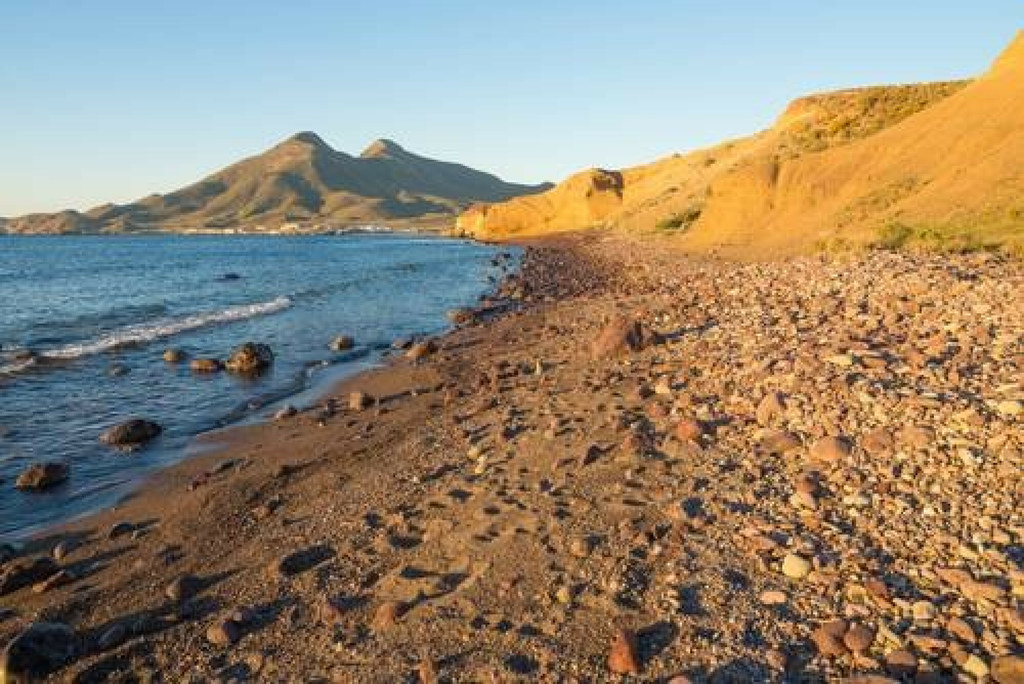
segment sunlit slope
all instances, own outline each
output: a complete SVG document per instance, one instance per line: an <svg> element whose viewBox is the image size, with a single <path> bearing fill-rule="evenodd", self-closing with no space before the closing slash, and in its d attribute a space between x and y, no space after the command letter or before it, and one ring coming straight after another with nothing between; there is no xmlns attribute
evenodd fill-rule
<svg viewBox="0 0 1024 684"><path fill-rule="evenodd" d="M586 171L542 194L503 203L473 207L459 218L458 228L485 237L497 239L601 226L636 232L655 232L678 236L678 245L696 250L734 251L751 254L789 253L822 247L922 244L943 249L999 245L1019 248L1024 210L1021 169L1024 162L1024 39L1019 35L985 75L973 81L861 88L804 97L793 102L770 130L711 148L620 171Z"/></svg>

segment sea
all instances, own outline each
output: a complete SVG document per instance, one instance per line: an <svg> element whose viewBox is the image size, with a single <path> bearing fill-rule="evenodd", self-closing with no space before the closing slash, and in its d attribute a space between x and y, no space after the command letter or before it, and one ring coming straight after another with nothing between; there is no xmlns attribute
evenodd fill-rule
<svg viewBox="0 0 1024 684"><path fill-rule="evenodd" d="M497 285L504 267L495 248L467 241L404 233L375 232L316 236L0 236L0 541L17 541L48 527L114 504L155 470L188 457L195 435L240 422L267 419L284 404L309 405L335 381L380 363L396 338L440 333L446 328L446 311L472 305ZM187 364L168 364L162 359L165 348L181 348L190 357L227 357L232 348L248 340L270 345L276 359L269 372L252 379L225 373L198 376ZM102 430L133 416L160 422L164 433L142 448L124 452L98 443ZM64 461L72 470L67 482L43 493L16 490L17 473L39 461ZM338 335L352 335L356 346L341 353L330 350L330 343Z"/></svg>

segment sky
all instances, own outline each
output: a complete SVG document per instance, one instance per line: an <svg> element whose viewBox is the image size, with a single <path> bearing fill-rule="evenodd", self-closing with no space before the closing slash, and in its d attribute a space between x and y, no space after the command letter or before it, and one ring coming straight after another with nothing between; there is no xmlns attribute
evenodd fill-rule
<svg viewBox="0 0 1024 684"><path fill-rule="evenodd" d="M0 216L94 206L176 189L302 130L314 130L335 148L356 154L375 138L388 137L419 154L462 163L520 182L556 181L581 168L631 166L767 128L789 100L802 94L859 85L950 79L980 74L1024 24L1024 3L1019 0L700 1L450 0L145 2L105 0L0 0Z"/></svg>

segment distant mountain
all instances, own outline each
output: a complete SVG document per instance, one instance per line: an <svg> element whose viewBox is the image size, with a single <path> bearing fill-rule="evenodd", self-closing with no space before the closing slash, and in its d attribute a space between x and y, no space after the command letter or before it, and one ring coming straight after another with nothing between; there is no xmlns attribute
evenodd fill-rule
<svg viewBox="0 0 1024 684"><path fill-rule="evenodd" d="M820 247L842 249L867 245L893 246L916 245L942 250L1004 248L1024 254L1024 35L1021 31L987 72L975 80L861 88L796 99L769 130L703 150L669 157L647 165L621 170L592 169L576 174L547 192L500 203L476 205L459 217L457 225L464 232L493 239L597 227L676 236L676 246L697 251L711 250L751 256L800 252Z"/></svg>
<svg viewBox="0 0 1024 684"><path fill-rule="evenodd" d="M465 207L477 202L497 202L547 189L550 185L523 185L504 182L496 176L458 164L433 160L408 152L395 142L383 139L372 142L358 157L334 150L315 133L302 131L261 154L240 161L192 185L165 195L155 194L126 205L105 204L83 213L69 210L50 214L34 214L5 220L7 233L116 233L154 230L175 232L243 230L252 232L297 229L335 228L367 224L425 224L448 222Z"/></svg>

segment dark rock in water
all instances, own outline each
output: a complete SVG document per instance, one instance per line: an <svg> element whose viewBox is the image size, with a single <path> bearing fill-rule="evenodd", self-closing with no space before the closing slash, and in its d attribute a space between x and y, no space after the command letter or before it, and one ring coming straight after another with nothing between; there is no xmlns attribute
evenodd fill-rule
<svg viewBox="0 0 1024 684"><path fill-rule="evenodd" d="M331 350L340 352L354 348L354 338L347 335L340 335L333 340L330 345Z"/></svg>
<svg viewBox="0 0 1024 684"><path fill-rule="evenodd" d="M236 281L241 279L242 277L240 274L232 272L228 272L219 277L218 280L223 281Z"/></svg>
<svg viewBox="0 0 1024 684"><path fill-rule="evenodd" d="M233 350L225 365L228 371L239 374L248 375L258 374L266 370L273 362L273 353L268 345L260 343L247 342Z"/></svg>
<svg viewBox="0 0 1024 684"><path fill-rule="evenodd" d="M108 369L107 374L112 377L121 377L130 374L130 368L123 364L112 364Z"/></svg>
<svg viewBox="0 0 1024 684"><path fill-rule="evenodd" d="M16 481L15 485L18 489L27 490L43 490L63 483L69 476L70 468L67 464L59 462L46 462L34 464L20 474Z"/></svg>
<svg viewBox="0 0 1024 684"><path fill-rule="evenodd" d="M193 372L202 373L215 373L221 371L223 368L223 364L220 360L211 358L197 358L190 362L190 368Z"/></svg>
<svg viewBox="0 0 1024 684"><path fill-rule="evenodd" d="M12 639L0 655L0 682L13 684L32 682L44 677L66 664L75 657L77 649L77 640L72 628L62 623L36 622Z"/></svg>
<svg viewBox="0 0 1024 684"><path fill-rule="evenodd" d="M181 349L173 348L168 348L163 353L163 360L168 363L179 363L183 361L185 357L184 353Z"/></svg>
<svg viewBox="0 0 1024 684"><path fill-rule="evenodd" d="M16 551L13 546L3 543L5 544L0 544L0 567L16 557Z"/></svg>
<svg viewBox="0 0 1024 684"><path fill-rule="evenodd" d="M129 446L141 444L158 436L162 431L162 427L154 422L142 419L133 418L110 428L100 435L99 439L102 443L114 446Z"/></svg>
<svg viewBox="0 0 1024 684"><path fill-rule="evenodd" d="M60 567L58 563L48 556L41 556L36 558L16 560L5 565L0 573L0 597L45 580L60 571Z"/></svg>

